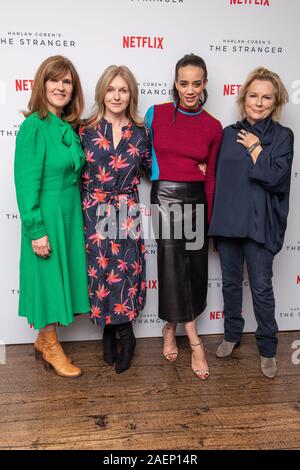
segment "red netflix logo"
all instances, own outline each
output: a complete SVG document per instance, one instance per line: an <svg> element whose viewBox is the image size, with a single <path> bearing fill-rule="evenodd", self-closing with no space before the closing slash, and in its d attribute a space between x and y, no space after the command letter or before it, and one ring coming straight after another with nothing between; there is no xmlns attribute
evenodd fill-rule
<svg viewBox="0 0 300 470"><path fill-rule="evenodd" d="M163 44L164 38L162 37L157 37L135 36L123 36L123 48L140 48L159 49L163 49Z"/></svg>
<svg viewBox="0 0 300 470"><path fill-rule="evenodd" d="M230 5L251 5L266 6L270 6L270 0L230 0Z"/></svg>
<svg viewBox="0 0 300 470"><path fill-rule="evenodd" d="M241 84L224 84L223 93L224 96L234 96L238 95L239 92L241 87Z"/></svg>
<svg viewBox="0 0 300 470"><path fill-rule="evenodd" d="M146 288L149 289L157 289L157 280L148 280L146 283Z"/></svg>
<svg viewBox="0 0 300 470"><path fill-rule="evenodd" d="M34 82L34 80L28 80L20 79L16 79L15 82L15 87L16 91L32 91Z"/></svg>
<svg viewBox="0 0 300 470"><path fill-rule="evenodd" d="M224 312L222 311L211 311L210 314L210 320L217 320L224 319Z"/></svg>
<svg viewBox="0 0 300 470"><path fill-rule="evenodd" d="M297 278L297 284L300 284L300 275L298 275Z"/></svg>

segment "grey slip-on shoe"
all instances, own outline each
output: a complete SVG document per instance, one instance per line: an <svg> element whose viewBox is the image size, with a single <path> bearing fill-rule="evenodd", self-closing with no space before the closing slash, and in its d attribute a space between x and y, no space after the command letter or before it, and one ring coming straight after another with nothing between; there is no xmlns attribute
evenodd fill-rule
<svg viewBox="0 0 300 470"><path fill-rule="evenodd" d="M229 357L232 353L234 349L234 348L239 346L239 342L230 342L223 339L219 346L218 347L216 352L216 356L219 358L222 358Z"/></svg>
<svg viewBox="0 0 300 470"><path fill-rule="evenodd" d="M268 378L274 378L276 375L277 371L277 367L276 358L274 357L266 357L260 356L261 368L261 370L264 376L266 376Z"/></svg>

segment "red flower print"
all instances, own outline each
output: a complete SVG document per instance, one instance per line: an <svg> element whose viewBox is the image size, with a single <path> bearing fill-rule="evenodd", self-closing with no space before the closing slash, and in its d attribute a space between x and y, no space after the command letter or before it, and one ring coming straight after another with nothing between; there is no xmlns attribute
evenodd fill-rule
<svg viewBox="0 0 300 470"><path fill-rule="evenodd" d="M133 133L133 131L128 128L129 129L125 129L122 133L122 136L124 139L129 140L131 137Z"/></svg>
<svg viewBox="0 0 300 470"><path fill-rule="evenodd" d="M128 143L129 149L128 148L127 153L134 158L139 155L140 152L138 148L133 145L129 143L129 145Z"/></svg>
<svg viewBox="0 0 300 470"><path fill-rule="evenodd" d="M110 315L107 315L105 318L105 324L111 324L111 319Z"/></svg>
<svg viewBox="0 0 300 470"><path fill-rule="evenodd" d="M96 259L98 263L99 267L104 268L102 269L106 269L106 268L108 265L109 258L103 256L103 255L100 250L100 257L97 257Z"/></svg>
<svg viewBox="0 0 300 470"><path fill-rule="evenodd" d="M134 199L132 199L128 198L127 204L130 211L130 209L135 209L136 201L135 203Z"/></svg>
<svg viewBox="0 0 300 470"><path fill-rule="evenodd" d="M92 202L87 195L82 202L82 204L83 210L87 210L88 209L92 206Z"/></svg>
<svg viewBox="0 0 300 470"><path fill-rule="evenodd" d="M119 282L123 280L117 276L119 275L117 274L116 273L115 275L114 270L110 270L112 271L107 274L107 281L110 285L114 283L118 283Z"/></svg>
<svg viewBox="0 0 300 470"><path fill-rule="evenodd" d="M106 209L105 214L108 218L109 217L111 216L112 206L111 201L108 201L107 206L106 204Z"/></svg>
<svg viewBox="0 0 300 470"><path fill-rule="evenodd" d="M93 236L92 234L89 238L89 240L92 240L93 244L97 244L98 248L100 245L102 240L106 239L105 238L101 233L97 232L95 232Z"/></svg>
<svg viewBox="0 0 300 470"><path fill-rule="evenodd" d="M100 133L102 132L97 131L97 133L99 137L91 140L96 143L93 145L97 146L97 144L99 149L109 150L110 148L110 141L105 137Z"/></svg>
<svg viewBox="0 0 300 470"><path fill-rule="evenodd" d="M122 159L122 155L114 155L116 156L111 156L111 161L109 164L109 166L113 166L111 167L116 171L117 171L122 168L129 166L129 163L125 163L127 160L127 158Z"/></svg>
<svg viewBox="0 0 300 470"><path fill-rule="evenodd" d="M137 288L138 284L137 283L131 288L129 288L128 293L128 295L132 298L136 296L137 292Z"/></svg>
<svg viewBox="0 0 300 470"><path fill-rule="evenodd" d="M133 274L137 276L141 273L142 269L142 265L140 261L141 260L138 260L132 264L131 265L132 268L134 268L134 272Z"/></svg>
<svg viewBox="0 0 300 470"><path fill-rule="evenodd" d="M127 237L129 232L129 231L133 229L135 224L135 219L134 221L133 217L127 217L126 219L121 225L122 230L124 230L126 234Z"/></svg>
<svg viewBox="0 0 300 470"><path fill-rule="evenodd" d="M111 249L113 255L115 255L119 254L119 252L120 244L117 243L113 241L110 241Z"/></svg>
<svg viewBox="0 0 300 470"><path fill-rule="evenodd" d="M82 175L83 183L89 183L91 180L90 173L86 171L86 173L85 171Z"/></svg>
<svg viewBox="0 0 300 470"><path fill-rule="evenodd" d="M89 265L88 272L88 276L93 278L97 279L97 271L94 267L90 266Z"/></svg>
<svg viewBox="0 0 300 470"><path fill-rule="evenodd" d="M95 305L92 305L91 308L91 318L100 318L101 312L100 313L100 308Z"/></svg>
<svg viewBox="0 0 300 470"><path fill-rule="evenodd" d="M117 267L123 272L126 272L128 269L128 263L126 261L119 259L118 260L119 263Z"/></svg>
<svg viewBox="0 0 300 470"><path fill-rule="evenodd" d="M128 298L124 303L116 304L115 305L114 309L114 313L124 315L129 309L130 308L126 305L128 302Z"/></svg>
<svg viewBox="0 0 300 470"><path fill-rule="evenodd" d="M96 291L97 298L102 301L104 298L110 294L110 292L104 285L100 285L100 282L98 285L98 289Z"/></svg>
<svg viewBox="0 0 300 470"><path fill-rule="evenodd" d="M102 183L105 183L112 180L114 178L108 175L112 174L109 172L106 173L106 170L104 166L103 169L100 165L98 168L99 170L99 174L96 174L97 179Z"/></svg>
<svg viewBox="0 0 300 470"><path fill-rule="evenodd" d="M131 185L132 183L132 187L133 186L140 184L140 181L139 176L134 176L136 177L133 177L132 181Z"/></svg>
<svg viewBox="0 0 300 470"><path fill-rule="evenodd" d="M78 133L79 137L82 138L83 134L84 136L85 127L81 125L79 128Z"/></svg>
<svg viewBox="0 0 300 470"><path fill-rule="evenodd" d="M137 315L136 311L135 310L131 310L129 311L128 311L126 315L129 319L129 320L133 320Z"/></svg>
<svg viewBox="0 0 300 470"><path fill-rule="evenodd" d="M89 162L95 162L95 159L92 158L94 154L95 153L87 149L85 149L86 161Z"/></svg>
<svg viewBox="0 0 300 470"><path fill-rule="evenodd" d="M98 188L96 188L92 196L93 199L99 203L103 203L104 202L106 198L106 194Z"/></svg>

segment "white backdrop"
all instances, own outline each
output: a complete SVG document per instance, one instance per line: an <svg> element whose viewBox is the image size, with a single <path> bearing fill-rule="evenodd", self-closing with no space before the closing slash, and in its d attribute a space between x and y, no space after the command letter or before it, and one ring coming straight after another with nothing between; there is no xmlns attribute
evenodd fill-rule
<svg viewBox="0 0 300 470"><path fill-rule="evenodd" d="M300 168L299 145L300 121L300 64L298 23L300 14L300 0L86 0L82 2L74 0L43 2L36 0L1 1L0 30L0 147L1 152L0 191L0 244L1 254L0 277L1 306L0 311L0 340L6 344L32 342L35 335L25 320L17 316L18 296L18 268L20 224L13 183L13 161L15 137L23 118L19 111L26 108L35 72L40 63L50 55L61 54L71 59L76 66L81 77L86 100L86 115L93 104L94 88L99 76L110 63L128 65L136 75L140 88L140 111L142 115L150 104L170 100L175 62L184 54L193 52L202 56L207 63L209 77L207 110L218 118L225 126L238 119L235 103L237 91L249 71L260 65L268 67L280 74L290 92L290 102L284 111L281 122L294 130L296 143L293 170L290 213L284 247L274 262L274 282L277 320L281 330L300 329L300 226L298 203L300 196ZM148 294L146 307L135 322L136 335L140 337L161 335L161 323L157 316L156 247L150 240L147 244L147 260ZM218 256L210 252L208 307L198 320L199 332L204 334L223 332L221 278ZM99 337L99 332L86 317L78 317L73 325L66 329L60 329L60 337L65 340L93 339ZM246 271L243 313L246 320L246 332L256 329ZM144 184L140 191L142 201L147 202L150 188ZM148 217L145 213L145 224Z"/></svg>

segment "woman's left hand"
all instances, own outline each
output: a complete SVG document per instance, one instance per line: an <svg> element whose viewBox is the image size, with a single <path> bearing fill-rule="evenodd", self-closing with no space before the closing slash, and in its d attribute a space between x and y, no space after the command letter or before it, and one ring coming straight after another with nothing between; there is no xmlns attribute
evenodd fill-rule
<svg viewBox="0 0 300 470"><path fill-rule="evenodd" d="M205 177L206 173L207 167L206 163L202 162L198 164L198 167L200 171L204 174Z"/></svg>
<svg viewBox="0 0 300 470"><path fill-rule="evenodd" d="M241 144L246 148L248 148L252 146L254 144L258 142L259 142L259 138L255 135L243 129L241 129L237 135L238 137L237 142Z"/></svg>

